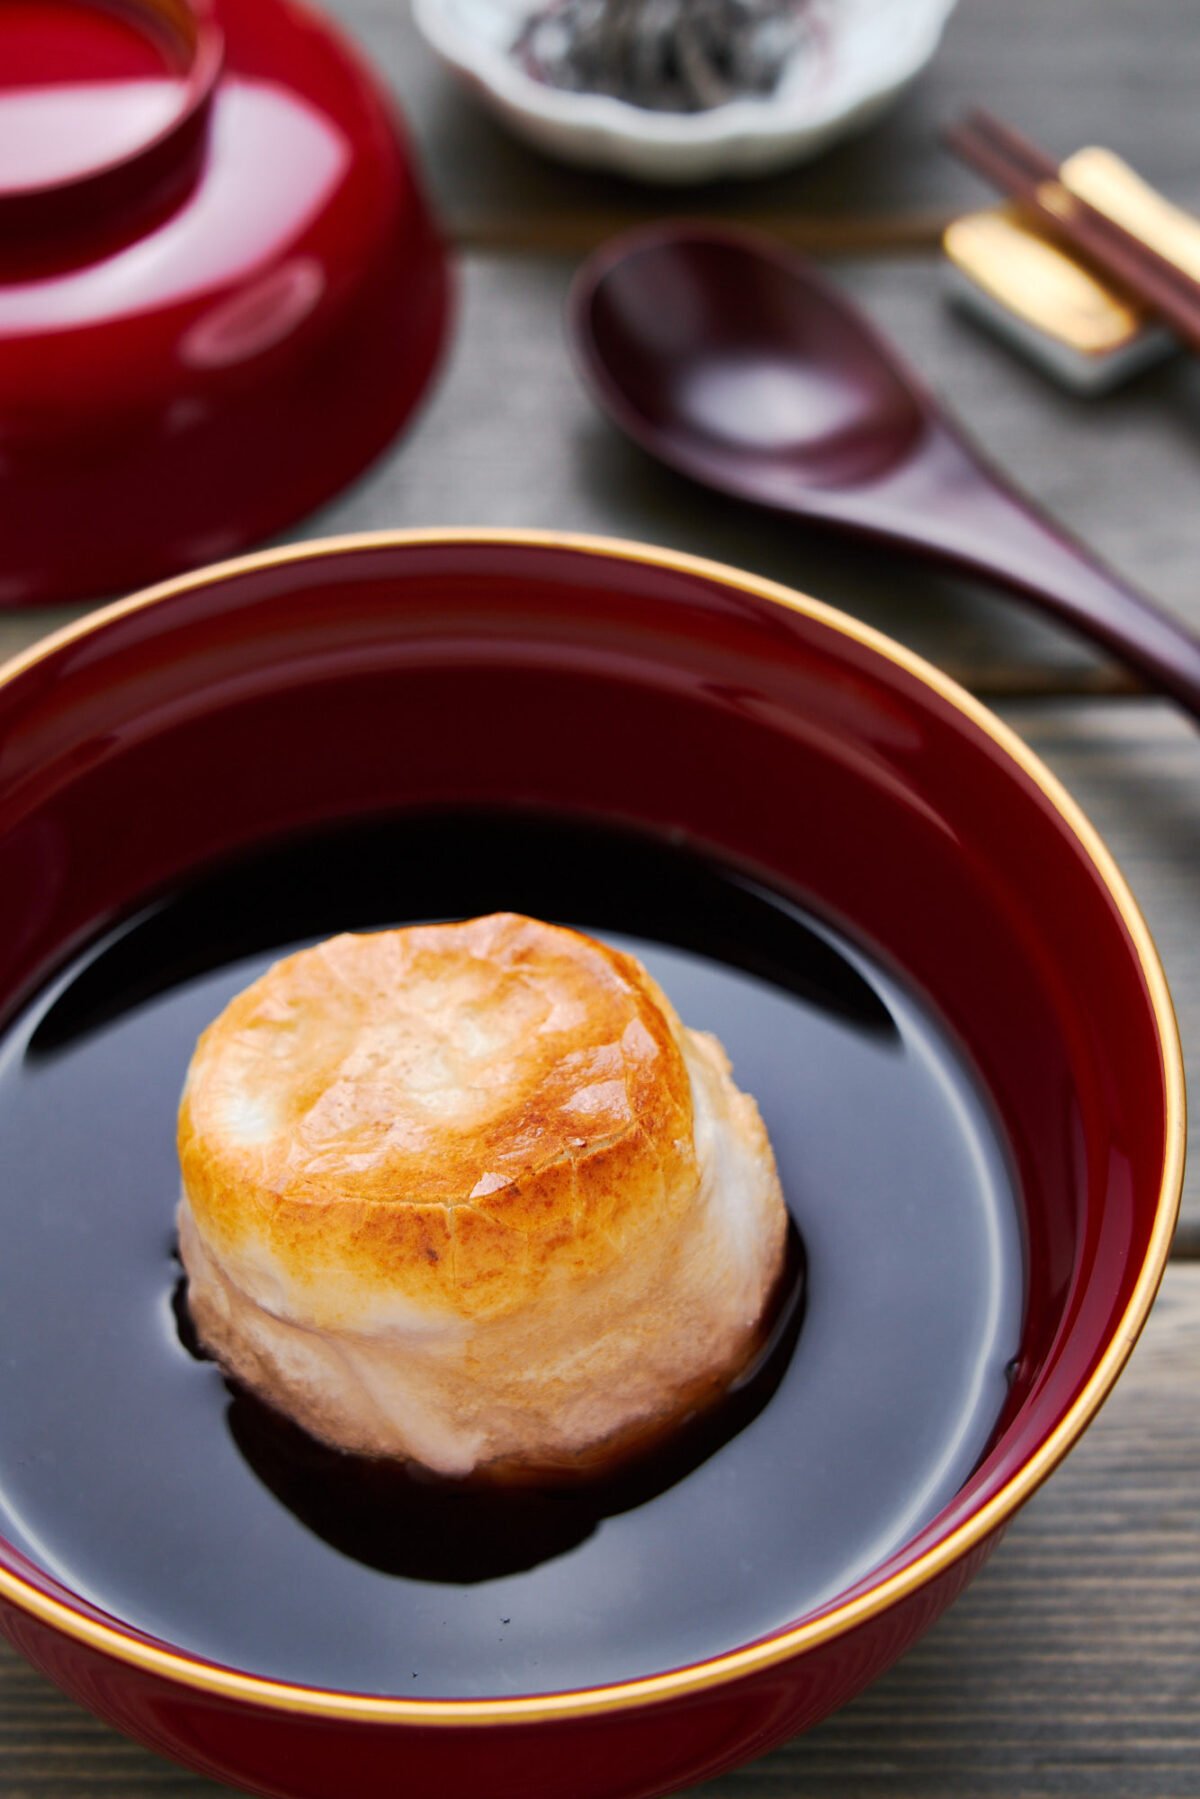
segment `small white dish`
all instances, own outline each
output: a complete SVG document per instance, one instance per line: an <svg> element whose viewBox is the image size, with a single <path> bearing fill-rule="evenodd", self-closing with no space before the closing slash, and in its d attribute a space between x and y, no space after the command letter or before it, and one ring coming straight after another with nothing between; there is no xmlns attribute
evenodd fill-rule
<svg viewBox="0 0 1200 1799"><path fill-rule="evenodd" d="M513 131L550 155L648 181L675 183L762 174L808 158L872 122L931 59L956 0L813 0L814 41L794 54L773 94L737 100L701 113L655 112L605 95L562 91L536 79L522 68L511 51L525 21L541 7L542 0L412 0L415 22L440 59Z"/></svg>

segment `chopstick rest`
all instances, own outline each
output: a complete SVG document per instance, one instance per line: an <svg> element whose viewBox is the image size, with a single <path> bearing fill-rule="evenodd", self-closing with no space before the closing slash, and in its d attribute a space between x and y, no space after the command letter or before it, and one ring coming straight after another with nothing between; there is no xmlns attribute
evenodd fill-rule
<svg viewBox="0 0 1200 1799"><path fill-rule="evenodd" d="M1200 350L1200 222L1158 194L1111 152L1096 147L1079 151L1060 167L1023 134L979 108L944 133L946 146L1012 199L1008 209L955 221L944 237L954 294L1079 392L1101 392L1170 349L1172 337Z"/></svg>
<svg viewBox="0 0 1200 1799"><path fill-rule="evenodd" d="M984 324L1070 390L1089 397L1104 393L1176 350L1176 339L1141 308L1032 226L1014 205L966 215L952 222L943 235L946 292L957 306Z"/></svg>
<svg viewBox="0 0 1200 1799"><path fill-rule="evenodd" d="M1045 152L1006 123L977 108L966 120L949 128L944 135L947 146L1020 205L1054 241L1065 243L1099 273L1145 305L1185 342L1200 351L1200 284L1163 246L1161 231L1151 240L1064 183L1062 171ZM1131 199L1126 185L1126 204Z"/></svg>

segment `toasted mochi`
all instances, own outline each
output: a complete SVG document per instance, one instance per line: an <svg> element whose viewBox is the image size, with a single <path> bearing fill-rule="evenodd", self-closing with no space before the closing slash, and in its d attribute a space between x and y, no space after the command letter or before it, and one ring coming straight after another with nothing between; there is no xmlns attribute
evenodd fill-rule
<svg viewBox="0 0 1200 1799"><path fill-rule="evenodd" d="M716 1038L686 1029L639 961L578 933L504 913L470 921L335 938L282 960L235 998L200 1038L186 1079L177 1131L183 1186L178 1227L193 1320L202 1341L225 1369L318 1438L349 1451L410 1460L442 1473L599 1467L641 1435L668 1426L738 1372L755 1346L785 1252L786 1214L770 1146L754 1100L738 1091Z"/></svg>

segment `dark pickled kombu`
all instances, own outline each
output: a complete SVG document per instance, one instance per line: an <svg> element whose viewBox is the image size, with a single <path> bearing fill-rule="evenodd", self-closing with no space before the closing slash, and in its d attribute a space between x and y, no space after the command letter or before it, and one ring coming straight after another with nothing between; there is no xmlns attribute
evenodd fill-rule
<svg viewBox="0 0 1200 1799"><path fill-rule="evenodd" d="M681 112L706 111L742 98L767 96L776 90L792 57L817 45L817 22L812 0L553 0L528 17L512 48L517 62L536 79L560 90L607 95L647 110Z"/></svg>
<svg viewBox="0 0 1200 1799"><path fill-rule="evenodd" d="M265 1675L343 1689L451 1696L561 1689L625 1679L713 1654L771 1631L826 1601L900 1546L954 1494L984 1451L1006 1398L1006 1365L1018 1347L1023 1285L1018 1208L1002 1138L960 1052L926 1007L868 955L785 900L681 847L557 820L457 816L375 822L276 848L197 879L84 952L27 1010L0 1047L0 1135L6 1168L5 1255L0 1264L0 1530L34 1560L106 1611L198 1654ZM768 1125L795 1228L789 1267L760 1363L718 1407L601 1486L497 1492L433 1481L327 1450L229 1385L190 1342L171 1229L178 1182L173 1126L182 1077L199 1031L278 954L337 931L507 909L568 923L631 948L666 989L686 1023L716 1032Z"/></svg>

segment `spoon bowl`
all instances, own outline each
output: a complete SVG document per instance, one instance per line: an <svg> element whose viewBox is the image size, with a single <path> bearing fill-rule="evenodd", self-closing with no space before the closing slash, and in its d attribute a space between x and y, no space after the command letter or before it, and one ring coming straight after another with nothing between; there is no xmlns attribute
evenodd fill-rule
<svg viewBox="0 0 1200 1799"><path fill-rule="evenodd" d="M913 551L995 581L1086 633L1200 717L1200 643L1072 539L994 469L875 329L800 257L756 234L678 222L632 231L602 248L581 270L570 298L569 324L581 371L596 398L623 430L657 459L716 490Z"/></svg>
<svg viewBox="0 0 1200 1799"><path fill-rule="evenodd" d="M731 237L658 239L608 268L587 292L587 310L578 316L593 351L589 372L627 429L662 458L692 476L749 498L762 498L767 483L781 504L800 487L822 488L877 478L907 454L922 425L921 404L899 371L881 356L865 354L862 330L827 289L812 284L797 307L796 274L789 261Z"/></svg>

